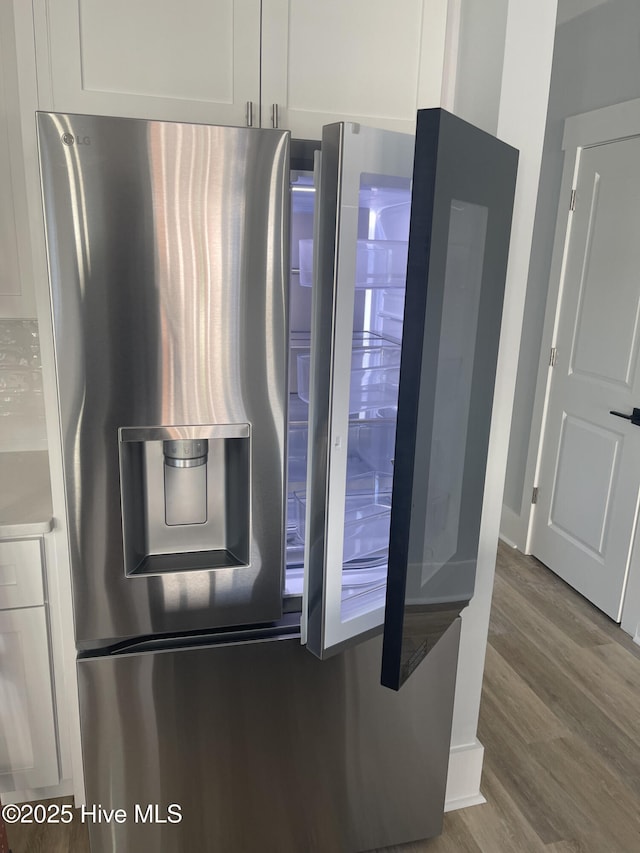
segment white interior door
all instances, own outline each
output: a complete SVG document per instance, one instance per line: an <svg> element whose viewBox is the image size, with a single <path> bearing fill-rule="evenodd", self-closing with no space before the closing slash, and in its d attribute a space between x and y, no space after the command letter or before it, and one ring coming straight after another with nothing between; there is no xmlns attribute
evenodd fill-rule
<svg viewBox="0 0 640 853"><path fill-rule="evenodd" d="M638 374L638 322L640 310L640 136L584 149L580 154L575 206L568 232L555 341L557 356L552 376L539 477L539 493L532 538L532 553L613 619L620 620L623 595L637 522L640 492L640 427L609 413L613 410L630 414L635 406L640 406L640 378Z"/></svg>

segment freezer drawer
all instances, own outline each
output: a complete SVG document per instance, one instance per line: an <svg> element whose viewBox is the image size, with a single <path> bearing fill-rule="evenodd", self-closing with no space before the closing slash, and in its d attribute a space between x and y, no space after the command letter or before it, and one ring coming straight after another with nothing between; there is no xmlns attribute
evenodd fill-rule
<svg viewBox="0 0 640 853"><path fill-rule="evenodd" d="M84 659L78 663L87 803L134 812L134 805L158 804L163 815L169 804L179 804L184 819L178 824L136 823L132 817L122 824L90 824L92 853L137 853L141 850L220 851L275 853L351 853L433 836L441 832L460 624L458 619L400 694L379 687L380 638L376 638L323 662L307 654L297 636L268 641Z"/></svg>

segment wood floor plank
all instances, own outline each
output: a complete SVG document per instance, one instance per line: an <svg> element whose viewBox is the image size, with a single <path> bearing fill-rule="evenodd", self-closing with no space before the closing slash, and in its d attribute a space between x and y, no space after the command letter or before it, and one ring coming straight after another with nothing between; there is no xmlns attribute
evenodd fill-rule
<svg viewBox="0 0 640 853"><path fill-rule="evenodd" d="M490 766L484 768L481 790L487 799L487 804L469 808L461 811L462 818L483 851L495 851L495 853L512 853L512 851L528 851L528 853L543 853L546 849L537 834L516 806L512 798L497 776L492 771Z"/></svg>
<svg viewBox="0 0 640 853"><path fill-rule="evenodd" d="M517 821L506 819L491 801L483 805L473 806L464 810L463 819L468 829L481 851L493 851L493 853L511 853L515 850L526 850L530 853L543 853L544 847L532 831L530 836L524 836Z"/></svg>
<svg viewBox="0 0 640 853"><path fill-rule="evenodd" d="M493 634L501 635L499 634L509 633L511 629L511 625L510 621L503 619L502 612L493 607L492 607L490 615L489 632L489 641Z"/></svg>
<svg viewBox="0 0 640 853"><path fill-rule="evenodd" d="M602 711L586 692L573 682L560 667L554 667L552 661L524 637L505 636L495 637L493 642L500 653L556 715L574 734L588 742L600 755L635 792L640 798L640 762L637 743L630 739L611 717ZM479 739L484 743L482 734Z"/></svg>
<svg viewBox="0 0 640 853"><path fill-rule="evenodd" d="M504 581L501 577L496 580L496 588L501 590L501 601L495 605L497 610L507 610L519 613L517 619L511 619L513 631L519 631L522 643L532 643L554 664L561 667L563 676L575 684L628 739L636 743L640 760L640 660L628 655L626 665L630 678L621 679L595 651L598 647L586 648L578 645L556 625L548 623L543 613L531 606L529 597L507 585L503 587ZM504 613L505 620L510 622L510 616Z"/></svg>
<svg viewBox="0 0 640 853"><path fill-rule="evenodd" d="M547 618L580 645L593 645L612 641L629 651L631 655L640 659L640 647L612 620L541 563L533 557L526 557L516 550L500 544L497 560L497 576L521 590L525 590L529 604L541 610Z"/></svg>
<svg viewBox="0 0 640 853"><path fill-rule="evenodd" d="M526 743L553 739L569 735L569 730L551 710L501 656L493 646L489 645L487 650L483 688L483 700L485 714L490 714L495 724L512 728L515 736L519 737ZM491 703L489 708L486 703Z"/></svg>
<svg viewBox="0 0 640 853"><path fill-rule="evenodd" d="M479 738L485 747L485 761L487 768L499 777L514 803L517 810L532 828L543 844L547 844L575 837L575 821L573 815L573 801L571 793L563 790L536 760L534 752L538 747L525 744L504 730L499 731L486 723L479 732Z"/></svg>
<svg viewBox="0 0 640 853"><path fill-rule="evenodd" d="M577 594L553 574L552 578L544 578L543 572L549 575L549 570L517 559L518 552L509 553L500 548L497 560L499 578L521 592L525 594L530 606L541 612L548 621L559 628L578 645L590 646L611 641L602 624L602 614L593 615L594 607L585 601L586 608L578 607L577 602L573 601L574 606L567 608L566 603L567 599Z"/></svg>
<svg viewBox="0 0 640 853"><path fill-rule="evenodd" d="M591 651L596 657L605 662L608 669L617 676L620 681L627 689L634 690L638 690L638 668L629 660L629 653L627 649L615 642L611 642L607 644L594 647Z"/></svg>
<svg viewBox="0 0 640 853"><path fill-rule="evenodd" d="M76 809L73 822L69 824L13 824L7 828L10 846L12 853L90 853L87 826L81 822L78 809ZM73 798L67 797L42 801L48 804L73 805Z"/></svg>
<svg viewBox="0 0 640 853"><path fill-rule="evenodd" d="M479 845L465 824L461 816L461 812L452 812L444 815L443 833L439 837L429 840L386 848L376 853L486 853L485 849Z"/></svg>
<svg viewBox="0 0 640 853"><path fill-rule="evenodd" d="M577 820L574 837L584 845L590 844L609 853L627 853L640 850L640 819L638 798L626 785L599 757L586 742L575 736L553 742L537 744L535 752L535 759L554 781L572 796L572 811Z"/></svg>

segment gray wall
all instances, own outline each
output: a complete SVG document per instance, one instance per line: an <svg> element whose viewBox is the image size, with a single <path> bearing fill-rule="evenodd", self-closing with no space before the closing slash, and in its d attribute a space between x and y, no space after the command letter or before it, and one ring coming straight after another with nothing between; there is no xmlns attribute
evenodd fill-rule
<svg viewBox="0 0 640 853"><path fill-rule="evenodd" d="M550 95L541 174L528 279L523 332L519 361L504 497L504 504L520 516L522 509L522 498L538 367L541 356L540 349L564 158L561 148L564 118L640 97L640 0L607 0L603 4L561 24L556 32ZM558 16L561 21L564 2L560 0Z"/></svg>

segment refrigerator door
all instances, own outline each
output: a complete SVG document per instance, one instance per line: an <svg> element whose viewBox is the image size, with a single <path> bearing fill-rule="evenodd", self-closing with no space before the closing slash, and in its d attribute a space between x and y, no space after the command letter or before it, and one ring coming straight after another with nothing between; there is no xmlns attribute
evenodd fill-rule
<svg viewBox="0 0 640 853"><path fill-rule="evenodd" d="M297 496L304 523L305 563L308 579L303 604L308 649L322 658L380 629L384 611L391 489L400 350L399 338L378 328L383 300L403 303L414 137L343 122L324 127L317 211L316 246L301 253L301 277L304 257L313 259L313 284L311 356L298 359L298 394L309 402L308 474L306 492Z"/></svg>
<svg viewBox="0 0 640 853"><path fill-rule="evenodd" d="M419 111L416 138L409 137L345 124L324 128L322 182L324 207L321 212L312 348L310 419L310 500L307 507L309 593L306 603L309 650L323 658L385 627L382 683L397 690L472 597L517 160L517 151L440 109ZM370 461L371 470L352 477L354 459Z"/></svg>
<svg viewBox="0 0 640 853"><path fill-rule="evenodd" d="M489 438L518 158L518 152L500 140L441 110L427 110L418 113L402 357L401 362L382 667L382 684L398 690L471 599L474 590Z"/></svg>
<svg viewBox="0 0 640 853"><path fill-rule="evenodd" d="M38 113L39 149L52 302L77 643L84 647L135 635L199 630L276 620L281 616L284 543L287 370L287 295L289 243L289 132L49 113Z"/></svg>

